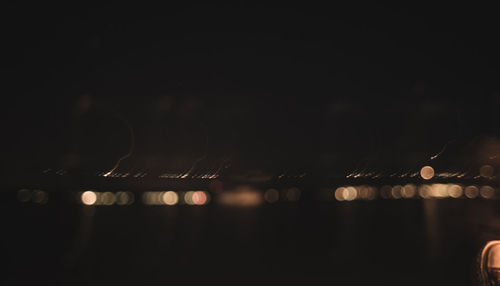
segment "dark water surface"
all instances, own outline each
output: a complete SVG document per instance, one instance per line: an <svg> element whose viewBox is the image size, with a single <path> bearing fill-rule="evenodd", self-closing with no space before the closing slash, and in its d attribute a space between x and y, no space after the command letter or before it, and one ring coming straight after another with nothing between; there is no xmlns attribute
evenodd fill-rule
<svg viewBox="0 0 500 286"><path fill-rule="evenodd" d="M394 200L358 201L339 203L305 202L268 204L255 207L233 208L212 204L205 206L145 206L139 203L129 206L89 206L50 203L40 206L11 203L2 205L2 239L3 257L7 263L3 277L8 285L34 283L57 285L172 285L194 284L211 285L215 282L251 285L275 282L297 285L325 284L342 285L471 285L477 252L484 240L497 238L500 222L498 201L458 199L428 200Z"/></svg>

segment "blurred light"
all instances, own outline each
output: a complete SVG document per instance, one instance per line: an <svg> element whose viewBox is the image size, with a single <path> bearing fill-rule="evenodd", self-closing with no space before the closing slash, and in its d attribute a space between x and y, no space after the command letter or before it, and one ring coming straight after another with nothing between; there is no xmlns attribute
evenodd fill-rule
<svg viewBox="0 0 500 286"><path fill-rule="evenodd" d="M194 205L202 205L206 204L208 200L207 195L205 192L201 191L194 191L192 197L192 201Z"/></svg>
<svg viewBox="0 0 500 286"><path fill-rule="evenodd" d="M278 201L279 199L279 192L275 189L268 189L264 194L264 199L269 203L274 203Z"/></svg>
<svg viewBox="0 0 500 286"><path fill-rule="evenodd" d="M242 207L248 207L260 205L263 201L263 197L262 193L255 189L251 187L246 186L242 186L237 188L233 191L229 191L221 193L216 198L217 203L229 206Z"/></svg>
<svg viewBox="0 0 500 286"><path fill-rule="evenodd" d="M360 199L367 199L370 191L368 186L366 186L362 185L362 186L357 187L357 191Z"/></svg>
<svg viewBox="0 0 500 286"><path fill-rule="evenodd" d="M411 184L404 185L401 191L401 195L405 198L413 198L416 194L416 186Z"/></svg>
<svg viewBox="0 0 500 286"><path fill-rule="evenodd" d="M448 186L448 195L453 198L458 198L462 196L463 194L463 189L460 185L452 184Z"/></svg>
<svg viewBox="0 0 500 286"><path fill-rule="evenodd" d="M490 165L484 165L480 167L480 176L484 177L485 178L489 178L493 177L494 172L494 168Z"/></svg>
<svg viewBox="0 0 500 286"><path fill-rule="evenodd" d="M288 201L295 202L299 200L300 198L301 192L298 188L294 187L292 188L291 188L286 191L286 195L285 195Z"/></svg>
<svg viewBox="0 0 500 286"><path fill-rule="evenodd" d="M32 195L30 190L26 189L20 189L17 194L17 197L20 202L29 202L27 201L31 200Z"/></svg>
<svg viewBox="0 0 500 286"><path fill-rule="evenodd" d="M368 196L365 198L369 200L374 200L377 196L377 191L376 187L368 187Z"/></svg>
<svg viewBox="0 0 500 286"><path fill-rule="evenodd" d="M86 205L91 205L95 204L97 200L97 196L95 192L91 191L86 191L81 194L81 202Z"/></svg>
<svg viewBox="0 0 500 286"><path fill-rule="evenodd" d="M41 190L34 190L32 196L33 203L34 202L38 204L45 204L48 200L48 194L45 192Z"/></svg>
<svg viewBox="0 0 500 286"><path fill-rule="evenodd" d="M159 205L163 204L162 202L162 198L163 192L144 192L142 195L142 200L144 204L149 205Z"/></svg>
<svg viewBox="0 0 500 286"><path fill-rule="evenodd" d="M433 168L430 166L423 166L420 172L421 177L426 180L429 180L433 178L435 173Z"/></svg>
<svg viewBox="0 0 500 286"><path fill-rule="evenodd" d="M110 192L105 192L101 194L101 201L100 199L101 204L102 204L107 206L115 204L116 198L114 194Z"/></svg>
<svg viewBox="0 0 500 286"><path fill-rule="evenodd" d="M189 205L193 205L194 203L192 199L194 193L193 191L189 191L184 194L184 202Z"/></svg>
<svg viewBox="0 0 500 286"><path fill-rule="evenodd" d="M401 192L402 192L403 187L399 185L394 186L391 190L391 194L394 199L400 199L402 196Z"/></svg>
<svg viewBox="0 0 500 286"><path fill-rule="evenodd" d="M354 187L350 186L344 189L343 196L344 200L349 201L355 200L357 196L357 191Z"/></svg>
<svg viewBox="0 0 500 286"><path fill-rule="evenodd" d="M419 186L418 191L420 197L424 199L427 199L431 197L431 187L428 185L424 185L426 184Z"/></svg>
<svg viewBox="0 0 500 286"><path fill-rule="evenodd" d="M173 191L168 191L164 193L163 192L162 199L163 203L167 205L174 205L178 203L179 198L177 194Z"/></svg>
<svg viewBox="0 0 500 286"><path fill-rule="evenodd" d="M133 203L134 201L134 197L133 193L129 192L117 192L116 195L116 204L121 205L129 205Z"/></svg>
<svg viewBox="0 0 500 286"><path fill-rule="evenodd" d="M486 199L490 199L494 197L495 191L491 186L482 186L480 189L480 193L481 197L485 198Z"/></svg>
<svg viewBox="0 0 500 286"><path fill-rule="evenodd" d="M336 189L334 195L336 200L340 201L344 201L344 194L343 194L345 190L345 188L344 187L340 187Z"/></svg>
<svg viewBox="0 0 500 286"><path fill-rule="evenodd" d="M475 198L479 195L479 191L477 187L475 186L469 186L465 188L465 193L466 197L470 199Z"/></svg>
<svg viewBox="0 0 500 286"><path fill-rule="evenodd" d="M444 184L432 184L431 186L431 190L430 194L432 197L439 198L446 198L448 195L447 186Z"/></svg>
<svg viewBox="0 0 500 286"><path fill-rule="evenodd" d="M383 199L387 199L391 198L392 188L391 186L385 185L380 188L380 195Z"/></svg>

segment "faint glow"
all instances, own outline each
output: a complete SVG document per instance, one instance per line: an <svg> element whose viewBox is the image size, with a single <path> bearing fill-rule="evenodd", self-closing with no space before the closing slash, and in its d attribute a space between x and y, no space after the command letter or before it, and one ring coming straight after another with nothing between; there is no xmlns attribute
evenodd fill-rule
<svg viewBox="0 0 500 286"><path fill-rule="evenodd" d="M192 195L192 201L194 205L202 205L206 204L208 200L207 195L205 192L201 191L194 191Z"/></svg>
<svg viewBox="0 0 500 286"><path fill-rule="evenodd" d="M479 172L480 170L480 176L484 177L485 178L492 178L494 174L494 168L490 165L483 165L482 167L481 165Z"/></svg>
<svg viewBox="0 0 500 286"><path fill-rule="evenodd" d="M216 202L224 205L238 207L250 207L259 205L263 202L263 197L262 193L255 189L251 187L247 186L241 186L232 191L227 191L220 194L216 196Z"/></svg>
<svg viewBox="0 0 500 286"><path fill-rule="evenodd" d="M403 187L399 185L394 186L391 190L391 194L394 199L400 199L402 196L401 192L402 192Z"/></svg>
<svg viewBox="0 0 500 286"><path fill-rule="evenodd" d="M274 203L278 201L279 199L279 192L275 189L268 189L264 194L264 199L269 203Z"/></svg>
<svg viewBox="0 0 500 286"><path fill-rule="evenodd" d="M374 200L377 196L377 189L374 187L368 187L368 194L366 198L366 199L370 200Z"/></svg>
<svg viewBox="0 0 500 286"><path fill-rule="evenodd" d="M495 190L490 186L482 186L480 189L480 193L481 197L486 198L484 199L489 199L493 198L495 194Z"/></svg>
<svg viewBox="0 0 500 286"><path fill-rule="evenodd" d="M380 188L380 195L383 199L387 199L391 198L392 188L391 186L385 185Z"/></svg>
<svg viewBox="0 0 500 286"><path fill-rule="evenodd" d="M172 191L168 191L164 193L163 192L162 199L163 203L167 205L174 205L178 203L179 198L176 192Z"/></svg>
<svg viewBox="0 0 500 286"><path fill-rule="evenodd" d="M116 199L115 195L113 193L109 192L103 192L101 196L101 202L102 204L107 206L112 205L115 203Z"/></svg>
<svg viewBox="0 0 500 286"><path fill-rule="evenodd" d="M41 190L34 190L32 196L32 201L38 204L43 204L47 203L48 199L48 194L45 192Z"/></svg>
<svg viewBox="0 0 500 286"><path fill-rule="evenodd" d="M416 194L416 186L411 184L408 184L402 187L401 193L402 197L407 198L413 198Z"/></svg>
<svg viewBox="0 0 500 286"><path fill-rule="evenodd" d="M420 172L421 177L426 180L429 180L433 178L435 173L434 174L434 169L430 166L423 166Z"/></svg>
<svg viewBox="0 0 500 286"><path fill-rule="evenodd" d="M163 192L144 192L142 195L142 200L144 204L149 205L159 205L163 204L162 199Z"/></svg>
<svg viewBox="0 0 500 286"><path fill-rule="evenodd" d="M295 202L299 200L300 199L301 191L297 188L294 187L287 190L285 195L287 200L293 202Z"/></svg>
<svg viewBox="0 0 500 286"><path fill-rule="evenodd" d="M355 200L357 196L357 191L354 187L350 186L346 188L345 189L343 192L343 196L344 200L349 201Z"/></svg>
<svg viewBox="0 0 500 286"><path fill-rule="evenodd" d="M340 201L344 201L344 194L343 194L346 188L342 187L340 187L336 189L334 195L336 200Z"/></svg>
<svg viewBox="0 0 500 286"><path fill-rule="evenodd" d="M116 204L119 205L129 205L133 203L134 201L134 197L133 193L129 192L117 192L116 195Z"/></svg>
<svg viewBox="0 0 500 286"><path fill-rule="evenodd" d="M29 202L27 201L31 200L32 195L30 190L24 189L18 190L17 197L20 202Z"/></svg>
<svg viewBox="0 0 500 286"><path fill-rule="evenodd" d="M86 191L81 194L81 202L86 205L91 205L95 204L97 200L97 196L95 192L91 191Z"/></svg>
<svg viewBox="0 0 500 286"><path fill-rule="evenodd" d="M448 186L448 195L453 198L458 198L462 196L463 194L463 189L460 185L452 184Z"/></svg>
<svg viewBox="0 0 500 286"><path fill-rule="evenodd" d="M184 202L189 205L193 205L194 203L192 199L194 193L193 191L189 191L184 194Z"/></svg>
<svg viewBox="0 0 500 286"><path fill-rule="evenodd" d="M475 186L468 186L467 188L466 186L464 193L465 191L465 196L470 199L476 198L479 194L479 189Z"/></svg>

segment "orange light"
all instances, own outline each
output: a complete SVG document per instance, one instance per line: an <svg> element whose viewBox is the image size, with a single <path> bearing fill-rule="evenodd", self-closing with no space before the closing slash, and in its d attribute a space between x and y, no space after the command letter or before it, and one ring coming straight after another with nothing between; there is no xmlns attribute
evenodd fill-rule
<svg viewBox="0 0 500 286"><path fill-rule="evenodd" d="M430 166L423 166L420 172L421 177L426 180L429 180L433 178L435 173L433 168Z"/></svg>
<svg viewBox="0 0 500 286"><path fill-rule="evenodd" d="M204 205L207 201L207 195L202 191L195 191L193 194L191 199L192 199L193 204L198 205Z"/></svg>

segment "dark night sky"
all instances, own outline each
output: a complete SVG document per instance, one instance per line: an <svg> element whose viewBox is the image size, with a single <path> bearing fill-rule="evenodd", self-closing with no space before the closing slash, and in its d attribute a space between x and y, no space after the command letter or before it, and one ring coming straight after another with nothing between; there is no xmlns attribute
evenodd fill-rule
<svg viewBox="0 0 500 286"><path fill-rule="evenodd" d="M128 149L128 131L123 119L132 126L136 136L134 156L124 163L131 167L181 168L206 153L213 162L227 157L239 168L297 169L330 168L340 172L367 161L381 167L405 165L423 160L453 138L458 146L465 146L478 136L497 136L496 111L498 104L498 22L493 10L486 7L434 7L430 6L386 7L328 7L240 3L228 5L189 4L160 8L82 6L78 7L17 6L5 9L2 21L4 46L4 101L2 105L3 168L40 168L62 166L106 169Z"/></svg>

